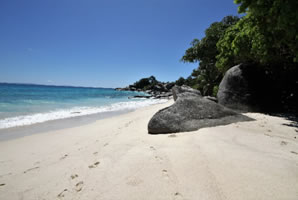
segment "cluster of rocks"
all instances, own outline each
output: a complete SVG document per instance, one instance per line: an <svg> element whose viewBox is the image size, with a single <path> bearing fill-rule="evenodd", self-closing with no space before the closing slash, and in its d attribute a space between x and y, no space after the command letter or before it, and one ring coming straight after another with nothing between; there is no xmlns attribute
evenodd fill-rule
<svg viewBox="0 0 298 200"><path fill-rule="evenodd" d="M280 104L280 94L275 91L279 91L277 85L265 69L255 65L241 64L230 68L225 75L219 86L219 90L216 98L212 97L202 97L199 91L189 88L185 86L181 87L176 86L172 89L175 102L172 106L159 111L153 116L148 125L148 131L153 134L192 131L200 128L219 125L223 125L235 122L253 120L239 113L240 112L269 112L277 110Z"/></svg>
<svg viewBox="0 0 298 200"><path fill-rule="evenodd" d="M132 85L122 88L115 88L115 90L120 91L133 91L142 92L142 89L138 89L134 87Z"/></svg>
<svg viewBox="0 0 298 200"><path fill-rule="evenodd" d="M135 84L129 86L124 88L117 88L114 90L123 91L131 91L144 92L149 95L145 96L139 95L133 96L133 98L148 98L163 99L167 99L172 98L173 95L171 89L173 88L174 84L175 83L166 83L158 82L154 84L145 88L137 88Z"/></svg>
<svg viewBox="0 0 298 200"><path fill-rule="evenodd" d="M208 97L203 97L198 90L195 90L187 86L175 86L172 90L175 103L171 106L163 109L159 111L153 116L149 122L148 127L148 131L150 134L154 134L173 133L191 131L197 130L201 128L228 124L241 121L248 121L252 119L236 112L217 103L212 100L209 100Z"/></svg>
<svg viewBox="0 0 298 200"><path fill-rule="evenodd" d="M278 98L279 94L275 92L274 82L268 75L267 71L257 66L241 64L233 67L227 71L219 86L219 90L216 98L212 97L203 97L199 91L186 86L175 86L174 83L168 83L154 82L154 84L146 85L146 89L137 87L137 84L124 88L117 88L117 90L124 90L145 92L149 94L148 98L171 98L173 95L174 104L157 112L150 120L148 126L148 132L152 134L173 133L197 130L204 127L208 127L220 125L224 125L236 122L253 120L252 119L238 112L259 112L274 109L280 100ZM145 96L136 96L140 98Z"/></svg>

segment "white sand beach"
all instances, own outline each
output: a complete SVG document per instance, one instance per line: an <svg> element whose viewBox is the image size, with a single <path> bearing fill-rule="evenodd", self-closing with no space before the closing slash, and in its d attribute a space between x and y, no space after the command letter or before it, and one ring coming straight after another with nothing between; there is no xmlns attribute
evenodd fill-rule
<svg viewBox="0 0 298 200"><path fill-rule="evenodd" d="M159 109L171 105L173 101L163 104L155 105L139 109L133 112L101 120L77 127L63 129L0 142L0 200L51 200L56 199L81 200L171 200L176 199L199 200L298 200L298 136L297 127L290 126L292 122L284 118L255 113L247 113L257 121L233 123L229 125L210 128L204 128L197 131L184 133L159 135L148 135L147 130L147 124L150 119Z"/></svg>

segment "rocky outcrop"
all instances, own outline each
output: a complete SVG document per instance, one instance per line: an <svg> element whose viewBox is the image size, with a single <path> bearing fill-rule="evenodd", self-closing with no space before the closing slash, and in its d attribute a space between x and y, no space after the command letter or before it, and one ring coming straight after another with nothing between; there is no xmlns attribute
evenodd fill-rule
<svg viewBox="0 0 298 200"><path fill-rule="evenodd" d="M199 90L196 90L188 86L182 85L184 86L174 86L172 89L172 90L174 101L176 101L178 97L183 97L188 96L186 97L193 96L197 96L197 95L201 96L201 94Z"/></svg>
<svg viewBox="0 0 298 200"><path fill-rule="evenodd" d="M148 127L148 132L152 134L156 134L171 133L191 131L197 130L201 128L229 124L235 122L252 120L244 115L239 114L212 101L202 97L200 94L191 90L188 93L186 88L177 87L173 89L177 99L175 103L171 106L161 110L156 113L149 122Z"/></svg>
<svg viewBox="0 0 298 200"><path fill-rule="evenodd" d="M151 96L137 95L133 96L127 98L129 99L133 99L135 98L144 99L148 99L153 98Z"/></svg>
<svg viewBox="0 0 298 200"><path fill-rule="evenodd" d="M261 111L271 110L278 101L278 96L275 91L273 81L268 79L269 77L264 69L254 65L242 64L233 67L227 71L224 77L219 86L219 90L217 95L218 103L232 109L243 111L252 111L256 112Z"/></svg>
<svg viewBox="0 0 298 200"><path fill-rule="evenodd" d="M161 98L165 98L167 99L172 97L172 94L171 89L173 88L174 84L175 83L164 83L156 80L155 77L152 76L148 78L144 78L129 86L124 88L117 88L114 90L123 91L133 91L144 92L148 94L150 96L143 96L137 95L139 96L134 96L134 98L155 98L159 99Z"/></svg>

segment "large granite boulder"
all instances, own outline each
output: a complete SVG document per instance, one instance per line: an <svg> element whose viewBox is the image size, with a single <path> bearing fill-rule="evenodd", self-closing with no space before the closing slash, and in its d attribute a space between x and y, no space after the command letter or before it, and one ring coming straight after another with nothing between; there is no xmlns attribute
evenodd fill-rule
<svg viewBox="0 0 298 200"><path fill-rule="evenodd" d="M268 72L262 68L255 65L242 64L235 66L228 70L225 75L219 86L218 94L217 95L218 103L227 107L233 109L241 111L256 111L254 112L270 110L275 104L278 100L278 96L275 91L274 84L267 74Z"/></svg>
<svg viewBox="0 0 298 200"><path fill-rule="evenodd" d="M149 122L148 127L148 132L152 134L172 133L181 132L192 131L197 130L201 128L214 126L221 125L226 125L235 122L253 120L245 116L237 113L199 95L195 95L191 94L188 96L180 96L180 98L178 93L178 97L175 103L171 106L161 110L156 113Z"/></svg>
<svg viewBox="0 0 298 200"><path fill-rule="evenodd" d="M181 98L185 97L196 96L194 97L198 96L202 96L199 90L196 90L188 86L184 85L182 86L175 86L172 88L172 92L174 100L175 102L178 98L179 97L183 97Z"/></svg>

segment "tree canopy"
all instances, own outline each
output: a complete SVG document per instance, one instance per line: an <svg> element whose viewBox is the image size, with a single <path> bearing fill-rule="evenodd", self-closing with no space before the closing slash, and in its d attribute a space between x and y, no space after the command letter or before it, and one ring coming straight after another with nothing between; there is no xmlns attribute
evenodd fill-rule
<svg viewBox="0 0 298 200"><path fill-rule="evenodd" d="M238 23L228 29L224 35L217 44L218 53L216 66L223 72L235 64L242 62L249 62L258 63L264 65L285 66L289 67L297 64L298 60L298 7L298 0L235 0L235 3L239 4L239 13L247 13Z"/></svg>
<svg viewBox="0 0 298 200"><path fill-rule="evenodd" d="M182 58L182 61L194 63L199 61L199 67L193 71L190 77L188 77L186 83L191 86L195 88L200 90L203 95L217 95L213 92L217 90L217 87L222 77L222 75L215 65L216 61L216 57L219 53L216 46L218 41L222 38L225 33L225 30L233 25L240 20L239 18L234 16L227 16L219 22L212 23L205 31L205 37L200 40L195 38L191 43L191 47L186 50L185 54Z"/></svg>
<svg viewBox="0 0 298 200"><path fill-rule="evenodd" d="M135 82L133 86L137 88L138 89L148 89L152 87L158 83L158 82L154 76L151 76L147 78L143 78L136 82Z"/></svg>

